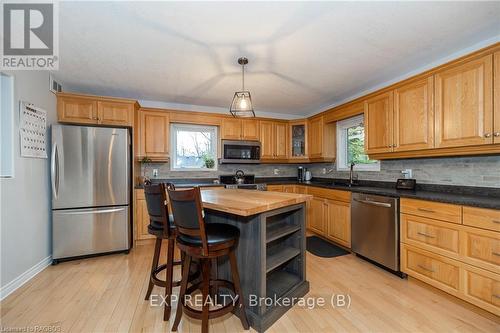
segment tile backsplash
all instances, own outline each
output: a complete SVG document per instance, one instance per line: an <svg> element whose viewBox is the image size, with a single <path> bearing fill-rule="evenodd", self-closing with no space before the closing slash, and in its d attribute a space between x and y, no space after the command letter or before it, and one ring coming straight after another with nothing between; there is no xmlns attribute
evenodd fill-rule
<svg viewBox="0 0 500 333"><path fill-rule="evenodd" d="M500 155L493 156L465 157L391 160L381 161L381 172L355 172L361 180L394 181L398 178L402 178L401 170L412 169L414 178L420 183L448 185L455 185L489 187L500 188ZM146 173L149 177L153 177L153 169L158 169L158 178L215 178L222 174L234 174L239 168L248 174L254 174L258 177L293 177L297 175L297 167L301 164L266 164L252 165L244 164L240 165L228 164L219 165L217 171L201 172L197 171L189 172L170 171L170 164L153 164L147 167ZM312 171L313 177L348 178L349 172L335 170L335 165L330 163L315 163L302 165ZM326 174L322 173L324 169L328 170ZM276 169L278 173L274 174Z"/></svg>

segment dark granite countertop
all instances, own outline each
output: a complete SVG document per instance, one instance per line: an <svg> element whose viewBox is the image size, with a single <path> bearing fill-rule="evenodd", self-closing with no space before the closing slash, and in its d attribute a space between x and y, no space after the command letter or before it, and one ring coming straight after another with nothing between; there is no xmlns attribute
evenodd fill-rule
<svg viewBox="0 0 500 333"><path fill-rule="evenodd" d="M357 186L348 187L345 179L312 178L313 180L305 182L298 182L296 178L288 177L264 177L255 179L257 183L261 183L281 185L301 185L348 191L359 193L419 199L453 204L495 209L500 209L500 188L471 187L467 186L455 186L427 184L417 184L417 188L415 191L403 190L396 190L394 182L366 181L360 181ZM173 183L178 187L209 186L222 186L213 182L216 178L201 178L199 179L154 179L153 182L165 182L169 181ZM141 188L141 186L136 186L136 188Z"/></svg>

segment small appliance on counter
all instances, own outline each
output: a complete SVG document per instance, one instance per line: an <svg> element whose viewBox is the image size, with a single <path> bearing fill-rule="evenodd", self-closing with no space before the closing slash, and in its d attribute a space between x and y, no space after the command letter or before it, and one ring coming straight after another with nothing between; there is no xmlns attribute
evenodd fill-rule
<svg viewBox="0 0 500 333"><path fill-rule="evenodd" d="M299 166L297 170L297 180L300 182L304 181L305 177L304 168L301 166Z"/></svg>
<svg viewBox="0 0 500 333"><path fill-rule="evenodd" d="M312 179L312 175L311 171L310 171L306 169L305 174L305 181L310 181Z"/></svg>
<svg viewBox="0 0 500 333"><path fill-rule="evenodd" d="M397 179L396 185L396 189L401 190L409 190L414 191L416 188L416 179Z"/></svg>
<svg viewBox="0 0 500 333"><path fill-rule="evenodd" d="M266 184L262 183L255 184L255 175L245 175L242 170L237 170L235 175L221 175L219 178L220 184L224 184L226 189L253 189L258 190L265 191L267 188Z"/></svg>

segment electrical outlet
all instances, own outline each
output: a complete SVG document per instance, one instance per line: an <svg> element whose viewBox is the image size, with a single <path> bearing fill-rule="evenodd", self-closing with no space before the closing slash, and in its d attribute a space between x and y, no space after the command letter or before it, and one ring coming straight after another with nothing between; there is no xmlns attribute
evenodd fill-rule
<svg viewBox="0 0 500 333"><path fill-rule="evenodd" d="M153 169L153 177L156 178L157 178L159 173L158 169Z"/></svg>
<svg viewBox="0 0 500 333"><path fill-rule="evenodd" d="M323 175L327 173L327 172L326 168L322 168L322 173Z"/></svg>
<svg viewBox="0 0 500 333"><path fill-rule="evenodd" d="M278 168L275 168L273 171L274 175L279 175L280 171Z"/></svg>
<svg viewBox="0 0 500 333"><path fill-rule="evenodd" d="M401 172L403 175L405 179L409 179L413 178L412 169L404 169L406 170L402 170Z"/></svg>

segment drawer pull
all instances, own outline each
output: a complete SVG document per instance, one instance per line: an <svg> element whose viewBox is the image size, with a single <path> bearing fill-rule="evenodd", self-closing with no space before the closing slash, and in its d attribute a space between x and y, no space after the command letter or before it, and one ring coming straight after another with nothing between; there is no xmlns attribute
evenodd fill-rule
<svg viewBox="0 0 500 333"><path fill-rule="evenodd" d="M500 295L495 294L491 295L496 298L499 298L500 300Z"/></svg>
<svg viewBox="0 0 500 333"><path fill-rule="evenodd" d="M417 265L418 267L424 270L429 272L434 273L435 271L426 267L421 265Z"/></svg>
<svg viewBox="0 0 500 333"><path fill-rule="evenodd" d="M435 213L436 212L432 209L426 208L418 208L419 211L427 212L431 213Z"/></svg>
<svg viewBox="0 0 500 333"><path fill-rule="evenodd" d="M493 223L500 224L500 220L492 220Z"/></svg>
<svg viewBox="0 0 500 333"><path fill-rule="evenodd" d="M500 256L500 253L498 252L492 252L492 254L496 256Z"/></svg>
<svg viewBox="0 0 500 333"><path fill-rule="evenodd" d="M429 238L435 238L435 236L420 232L419 232L416 234Z"/></svg>

